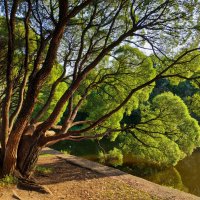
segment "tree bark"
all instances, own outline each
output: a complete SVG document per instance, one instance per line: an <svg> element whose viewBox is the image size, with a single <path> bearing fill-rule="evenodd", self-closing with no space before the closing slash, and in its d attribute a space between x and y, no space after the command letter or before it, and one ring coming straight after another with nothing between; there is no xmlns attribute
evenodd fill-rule
<svg viewBox="0 0 200 200"><path fill-rule="evenodd" d="M40 144L40 138L36 138L32 136L24 136L21 141L19 146L17 160L17 165L16 167L17 169L24 178L30 178L35 167L40 153L42 149L42 147Z"/></svg>

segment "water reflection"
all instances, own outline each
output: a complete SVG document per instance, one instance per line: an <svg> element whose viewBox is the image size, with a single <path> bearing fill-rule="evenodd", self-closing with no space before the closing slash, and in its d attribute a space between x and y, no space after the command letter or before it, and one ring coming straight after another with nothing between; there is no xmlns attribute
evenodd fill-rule
<svg viewBox="0 0 200 200"><path fill-rule="evenodd" d="M119 169L126 172L140 177L159 184L162 185L175 188L183 191L191 193L195 195L200 196L200 149L199 151L195 151L192 155L179 162L177 166L169 168L167 168L161 169L157 166L155 164L153 168L151 163L149 166L148 166L141 161L129 155L125 157L124 164L123 166L116 167ZM93 156L94 157L87 157L87 159L95 161L98 161L97 157Z"/></svg>
<svg viewBox="0 0 200 200"><path fill-rule="evenodd" d="M124 164L124 166L118 167L121 170L126 172L143 178L156 183L167 186L171 187L187 192L191 193L195 195L200 196L200 151L195 151L192 155L179 162L177 166L174 167L161 169L155 166L154 167L150 166L143 165L142 163L138 163L132 160L134 162L130 162L130 158L128 163Z"/></svg>
<svg viewBox="0 0 200 200"><path fill-rule="evenodd" d="M200 151L194 151L192 155L179 162L176 168L178 171L182 179L182 181L187 188L188 188L189 192L198 196L200 196Z"/></svg>
<svg viewBox="0 0 200 200"><path fill-rule="evenodd" d="M184 185L181 177L177 169L172 167L173 168L166 169L162 171L156 173L152 175L146 177L147 180L157 183L161 185L163 185L171 187L187 192L189 192L188 188Z"/></svg>

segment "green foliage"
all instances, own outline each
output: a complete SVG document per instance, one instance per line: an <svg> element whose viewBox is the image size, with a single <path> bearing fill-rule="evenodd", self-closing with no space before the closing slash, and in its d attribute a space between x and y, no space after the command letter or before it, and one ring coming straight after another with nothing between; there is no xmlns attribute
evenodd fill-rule
<svg viewBox="0 0 200 200"><path fill-rule="evenodd" d="M186 102L191 112L195 114L198 118L199 120L200 118L200 92L195 93L193 96L188 96Z"/></svg>
<svg viewBox="0 0 200 200"><path fill-rule="evenodd" d="M62 153L66 155L69 155L70 153L70 151L65 150L61 150L61 154Z"/></svg>
<svg viewBox="0 0 200 200"><path fill-rule="evenodd" d="M94 133L104 133L108 128L113 129L119 129L123 126L130 125L134 125L129 132L114 132L110 137L110 141L116 141L114 146L110 147L105 155L101 151L99 155L101 162L105 162L116 166L123 163L123 155L130 153L147 162L162 165L176 165L179 160L183 159L186 155L190 155L195 148L199 146L200 138L200 129L197 121L191 117L187 107L183 100L177 96L165 91L169 90L180 95L183 99L188 95L193 95L193 104L190 103L189 109L197 113L196 109L198 106L198 99L195 88L190 84L179 79L175 81L170 78L170 80L163 80L157 81L155 89L153 91L154 84L136 92L126 105L108 119L100 126L94 129ZM81 113L86 113L86 119L94 121L107 113L117 107L128 94L131 89L135 88L149 80L155 77L155 75L165 68L170 63L161 63L157 60L157 64L153 66L153 61L157 59L145 55L139 50L127 45L124 45L116 50L114 54L114 59L109 60L107 56L101 63L98 69L93 71L82 84L75 96L75 101L78 101L85 89L92 83L101 83L90 92L81 109ZM198 70L198 57L192 60L191 64L191 70L188 70L190 67L186 61L196 54L196 52L182 60L187 63L183 65L177 65L169 72L173 74L177 72L189 77L192 76L194 72ZM67 151L73 154L80 155L77 151L82 147L76 148L76 152L67 147ZM97 155L99 150L95 149ZM188 102L192 100L188 97ZM149 99L150 93L152 98Z"/></svg>
<svg viewBox="0 0 200 200"><path fill-rule="evenodd" d="M9 175L6 175L4 178L0 179L0 185L2 186L6 186L13 185L17 184L17 178L13 176Z"/></svg>
<svg viewBox="0 0 200 200"><path fill-rule="evenodd" d="M49 77L48 78L45 84L42 88L38 98L37 104L35 105L35 109L33 115L33 117L37 114L46 102L49 97L49 96L51 89L52 84L61 76L62 72L62 66L58 64L56 65L54 65L54 66ZM47 119L52 112L57 102L66 90L68 87L68 85L64 82L60 82L57 86L51 102L50 105L45 113L40 120L44 120ZM61 117L66 109L67 103L66 104L63 108L62 111L57 118L57 122L59 122Z"/></svg>
<svg viewBox="0 0 200 200"><path fill-rule="evenodd" d="M16 20L15 33L15 47L13 63L12 78L17 78L15 77L19 74L17 73L22 73L23 71L21 68L23 64L22 62L24 58L24 54L25 40L24 41L25 35L25 30L23 21L19 19ZM8 34L7 26L5 18L0 17L0 47L1 56L5 56L7 46ZM30 55L33 55L34 55L38 45L36 41L37 39L36 33L31 29L29 31L29 51ZM29 65L28 67L30 71L32 70L33 66L33 64L30 56Z"/></svg>
<svg viewBox="0 0 200 200"><path fill-rule="evenodd" d="M167 136L178 144L180 149L185 153L189 155L192 153L193 149L199 145L200 135L200 128L197 121L190 116L189 111L187 107L181 99L181 98L170 93L164 93L155 98L154 102L157 107L162 108L164 105L164 109L168 109L164 111L164 116L165 114L163 121L164 121L165 129L168 132L172 133L172 136ZM166 108L165 105L169 105Z"/></svg>
<svg viewBox="0 0 200 200"><path fill-rule="evenodd" d="M100 152L98 158L99 156L99 161L102 163L109 165L112 165L116 167L116 166L124 164L123 163L123 155L121 151L122 150L120 150L116 148L115 148L111 150L107 153L106 154L102 152Z"/></svg>
<svg viewBox="0 0 200 200"><path fill-rule="evenodd" d="M135 88L149 80L156 75L155 69L153 68L153 64L150 58L137 49L131 47L127 45L121 47L115 51L115 59L111 60L109 65L105 69L105 64L109 62L105 60L100 66L98 70L93 72L83 84L87 85L86 82L91 82L95 79L96 82L101 82L88 96L84 105L81 111L88 114L87 120L95 120L109 112L115 108L126 98L130 91L130 90ZM140 102L147 101L151 92L153 88L151 85L135 93L126 105L123 106L119 111L115 113L102 124L101 128L97 128L94 132L103 133L107 129L102 127L108 127L113 129L120 128L120 122L123 118L125 112L128 113L137 108ZM112 134L112 140L116 139L118 132Z"/></svg>
<svg viewBox="0 0 200 200"><path fill-rule="evenodd" d="M200 72L200 59L199 52L198 50L194 51L192 51L184 56L182 56L182 55L188 51L190 50L188 49L182 49L178 54L176 53L175 52L173 60L179 59L175 64L161 75L165 77L170 81L171 85L177 85L182 82L185 82L186 78L194 77L198 77L198 76ZM151 55L151 58L155 64L155 66L157 73L158 74L164 70L165 70L167 66L169 66L174 62L172 61L167 60L169 59L164 58L161 60L160 60L156 57L153 55ZM192 48L192 47L193 46L189 47ZM180 58L181 55L182 57Z"/></svg>
<svg viewBox="0 0 200 200"><path fill-rule="evenodd" d="M47 145L69 137L75 141L87 134L94 134L107 133L109 129L115 130L109 139L114 142L119 135L124 144L110 149L106 155L106 161L116 166L123 163L123 153L130 152L144 159L151 160L156 163L170 165L174 165L186 155L190 155L192 151L200 143L198 122L191 118L187 108L180 98L176 97L169 93L162 94L155 97L152 102L147 102L154 86L150 80L161 77L156 76L172 63L180 54L174 53L177 49L171 47L181 46L181 53L185 52L185 47L192 43L191 47L197 46L197 42L190 42L195 35L193 27L197 30L196 16L199 5L197 1L182 1L146 0L142 2L129 1L86 1L73 0L62 4L58 1L31 1L7 2L9 7L1 3L0 34L0 46L7 47L0 52L4 54L0 59L1 77L1 99L2 109L2 152L7 152L4 160L6 164L12 157L11 152L16 153L23 135L29 134L35 145L42 144ZM182 81L181 76L189 78L199 73L199 62L198 51L188 54L162 75L170 78L170 83L177 84ZM84 128L91 124L86 134L83 130L81 135L73 135L68 129L74 125L74 118L76 111L75 107L81 98L85 99L79 112L86 113L86 122L79 122L87 124L78 127ZM54 133L67 132L63 135L44 139L48 130L52 129L68 111L72 114L65 120L69 123ZM148 43L157 54L164 53L171 58L162 61L155 56L148 56L132 46L143 47ZM139 110L138 120L129 123L130 127L125 130L127 121L122 122L125 116L132 114L135 109ZM51 103L37 122L42 122L40 127L36 127L32 119L38 115L51 97ZM63 79L57 86L54 94L50 93L52 86L63 73ZM9 170L13 170L17 161L16 155L10 165L2 164ZM10 48L6 46L8 38L10 42ZM3 146L9 147L12 151L7 151ZM15 144L3 145L10 142L15 141ZM191 110L198 105L191 105ZM31 159L28 152L26 159ZM86 96L87 88L91 89ZM84 143L84 151L88 150ZM84 153L79 145L80 153ZM10 56L6 56L7 49ZM65 110L68 103L69 109ZM120 133L121 128L125 131ZM97 123L103 121L102 125ZM72 153L73 148L68 151ZM35 130L31 131L32 126Z"/></svg>
<svg viewBox="0 0 200 200"><path fill-rule="evenodd" d="M132 130L133 133L124 133L121 137L121 146L125 152L130 152L144 159L158 163L164 165L176 165L179 160L183 159L186 155L190 155L195 148L199 146L200 138L200 128L197 121L191 117L187 108L187 107L181 99L181 98L172 94L168 92L159 95L154 98L151 104L142 105L140 106L141 114L141 122L135 126Z"/></svg>

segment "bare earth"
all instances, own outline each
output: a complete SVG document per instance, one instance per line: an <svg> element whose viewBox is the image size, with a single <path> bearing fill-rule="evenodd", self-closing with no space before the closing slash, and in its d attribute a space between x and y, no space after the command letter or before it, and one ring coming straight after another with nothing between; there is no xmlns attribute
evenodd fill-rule
<svg viewBox="0 0 200 200"><path fill-rule="evenodd" d="M200 199L200 198L175 190L160 186L136 177L119 172L107 167L104 169L109 169L113 173L108 175L108 173L103 171L102 165L97 164L98 168L93 166L94 170L86 169L91 167L89 166L90 162L78 158L77 163L71 160L76 158L74 157L67 159L65 158L69 156L49 155L47 154L40 157L38 165L44 167L41 169L49 169L49 172L37 171L34 176L39 183L49 188L52 194L42 194L37 192L24 190L19 189L13 186L7 187L0 187L0 200L12 200L16 199L27 200L72 200L70 199L79 200L134 200L169 199L175 199L179 200L186 199L184 200ZM84 166L77 166L82 162ZM100 169L102 173L96 172Z"/></svg>

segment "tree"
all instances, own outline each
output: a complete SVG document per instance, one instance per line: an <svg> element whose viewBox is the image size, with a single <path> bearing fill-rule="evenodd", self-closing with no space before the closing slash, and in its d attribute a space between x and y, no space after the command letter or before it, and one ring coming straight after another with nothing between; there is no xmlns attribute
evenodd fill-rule
<svg viewBox="0 0 200 200"><path fill-rule="evenodd" d="M97 0L70 0L14 1L5 0L0 3L2 19L5 23L7 33L5 41L7 42L4 61L1 65L2 72L1 77L2 82L1 95L2 108L1 113L1 160L4 175L13 174L16 169L23 176L28 178L37 161L38 155L42 148L62 140L79 140L99 137L112 132L112 128L108 127L98 134L99 127L124 107L134 95L157 80L165 77L172 76L182 78L190 78L193 74L183 72L191 71L189 66L184 70L183 63L197 62L199 54L198 50L191 42L191 38L195 36L197 30L198 2L194 1L174 1L170 0L148 1L121 0L116 2ZM115 52L127 43L134 46L144 48L147 43L162 64L161 56L165 55L164 63L157 74L151 73L139 82L130 86L117 102L103 111L99 111L98 117L82 121L75 121L75 118L88 96L95 95L93 92L100 86L109 89L108 97L117 94L109 90L114 86L110 85L113 80L119 82L116 77L118 73L123 73L120 67L109 65L110 61L114 59L124 62L119 55L115 56ZM48 78L52 76L52 72L55 65L62 66L62 71L55 81L49 82L49 96L39 109L38 101L47 82ZM146 61L139 62L142 58L135 52L133 59L127 59L126 68L131 65L142 74L145 70L145 65L141 64ZM57 126L58 118L66 105L67 113L64 117L62 125ZM174 52L170 50L174 45L184 49L181 54L174 56ZM62 93L55 99L54 95L61 82L65 84ZM83 124L82 128L78 130L72 130L73 126ZM129 79L134 82L134 75ZM54 102L50 110L48 109L50 105ZM44 116L49 110L48 117ZM180 71L176 73L175 67ZM193 48L188 48L189 44Z"/></svg>
<svg viewBox="0 0 200 200"><path fill-rule="evenodd" d="M169 166L176 165L178 161L191 154L195 148L199 146L200 136L200 128L197 121L190 116L188 108L180 97L174 95L170 92L166 92L158 95L153 99L152 103L140 104L141 120L136 124L128 124L124 126L124 133L120 137L119 142L121 139L121 147L125 153L132 153L140 158L145 160L147 163L150 162L164 166Z"/></svg>
<svg viewBox="0 0 200 200"><path fill-rule="evenodd" d="M191 96L187 97L186 103L187 101L188 106L191 111L191 112L198 120L199 122L200 118L200 92L198 92L196 93L190 97Z"/></svg>

